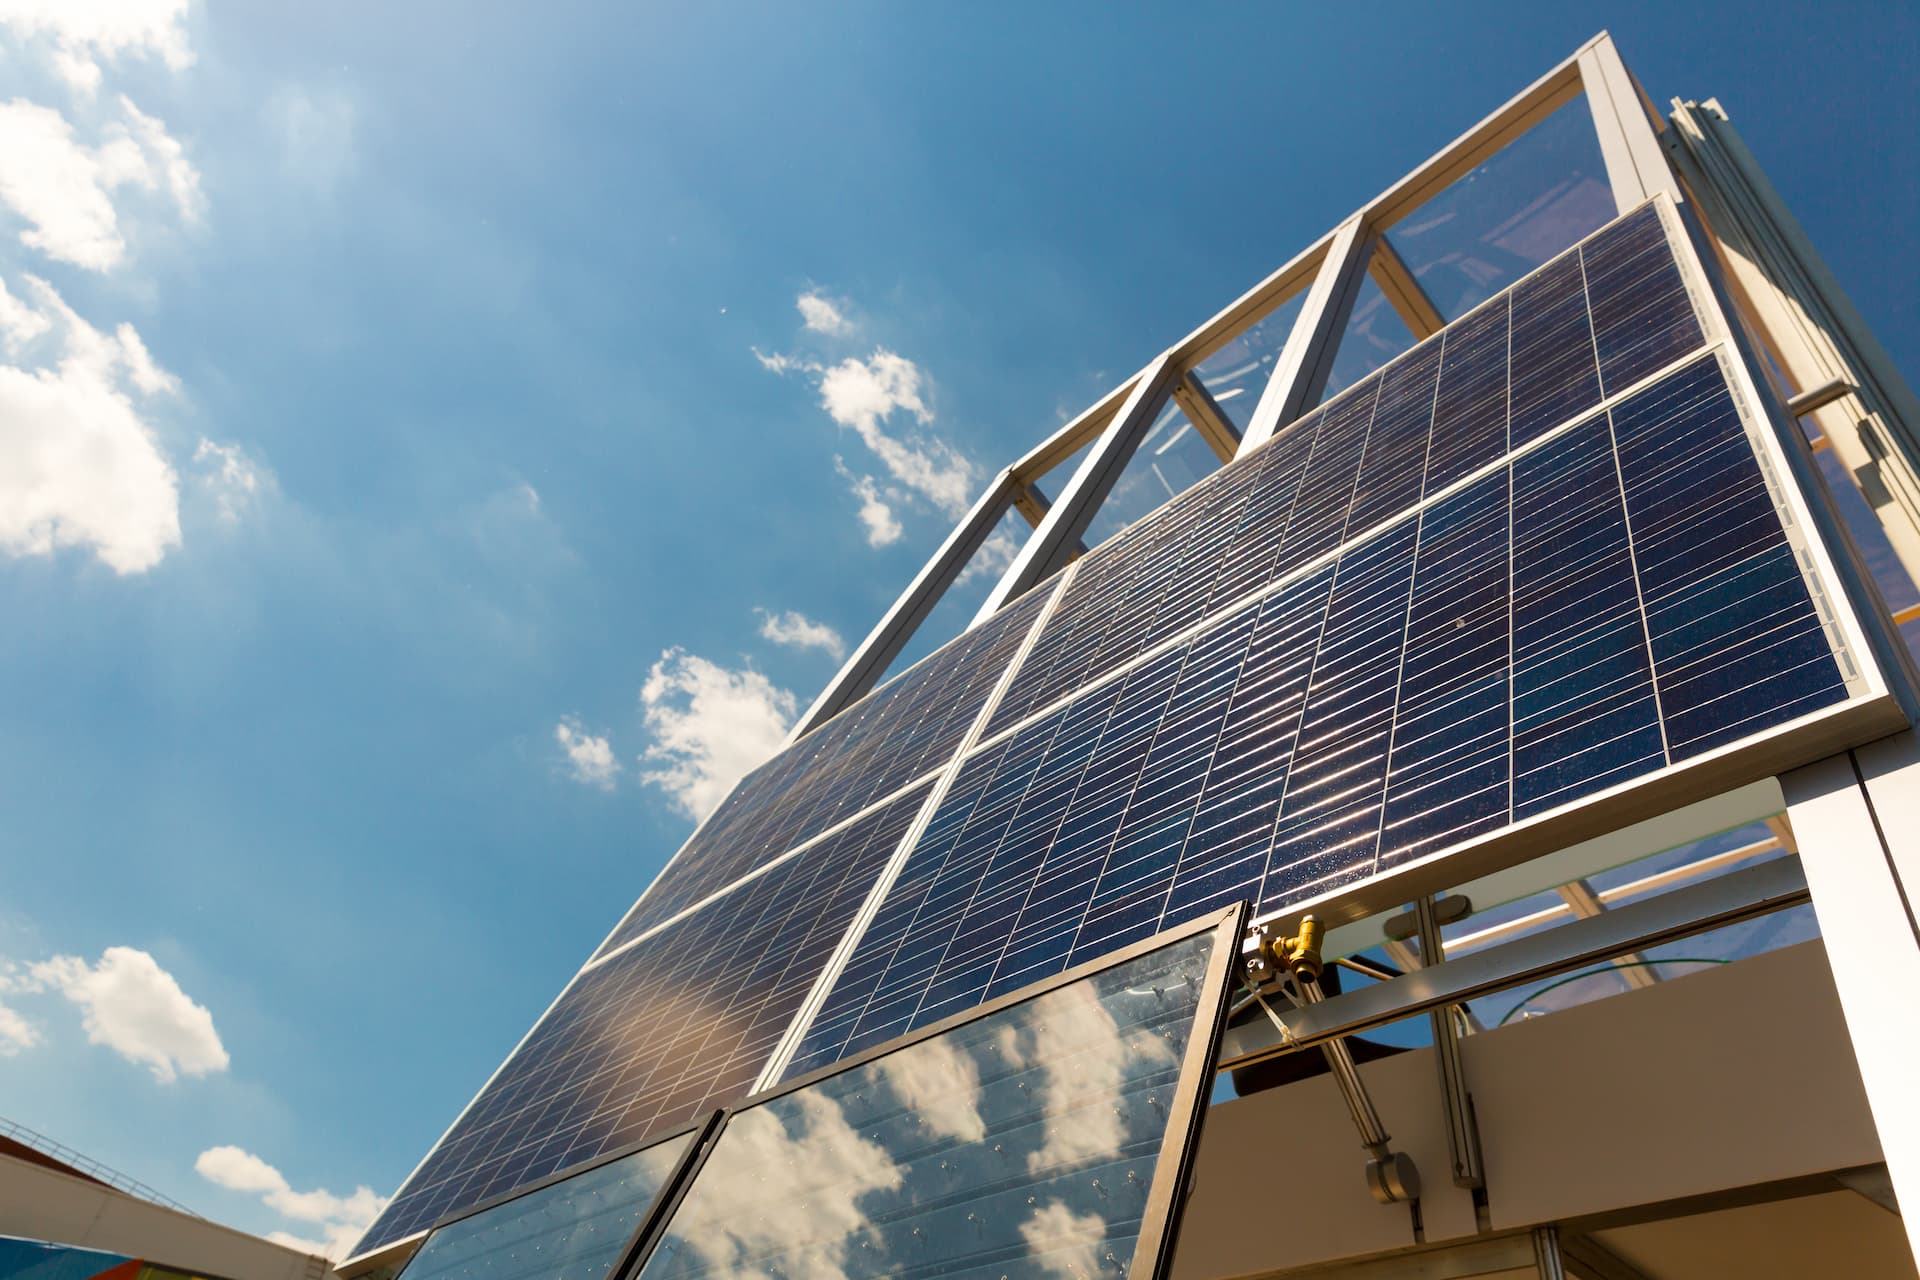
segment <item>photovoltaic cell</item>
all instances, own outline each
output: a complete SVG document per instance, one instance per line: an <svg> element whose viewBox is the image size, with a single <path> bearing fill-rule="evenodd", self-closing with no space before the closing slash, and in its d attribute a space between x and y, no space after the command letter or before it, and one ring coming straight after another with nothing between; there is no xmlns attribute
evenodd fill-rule
<svg viewBox="0 0 1920 1280"><path fill-rule="evenodd" d="M1288 428L1262 449L1224 468L1086 556L988 727L996 733L1356 536L1528 444L1698 346L1703 336L1656 208L1650 205L1608 228Z"/></svg>
<svg viewBox="0 0 1920 1280"><path fill-rule="evenodd" d="M1033 592L829 721L744 778L654 882L600 950L604 954L921 777L943 766L952 756L1046 601L1045 589Z"/></svg>
<svg viewBox="0 0 1920 1280"><path fill-rule="evenodd" d="M673 1131L709 1109L746 1096L926 798L923 786L579 976L398 1193L360 1243L361 1252L412 1233L451 1213L609 1151Z"/></svg>
<svg viewBox="0 0 1920 1280"><path fill-rule="evenodd" d="M1276 911L1846 698L1841 675L1715 357L1705 357L1341 551L1338 557L1091 688L971 757L805 1036L789 1073L803 1072L1153 934L1239 897ZM1410 433L1428 433L1419 413L1406 412Z"/></svg>

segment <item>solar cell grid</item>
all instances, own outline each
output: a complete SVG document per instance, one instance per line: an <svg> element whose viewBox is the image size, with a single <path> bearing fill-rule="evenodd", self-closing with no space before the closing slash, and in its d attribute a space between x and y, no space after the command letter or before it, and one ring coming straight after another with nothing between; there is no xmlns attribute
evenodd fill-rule
<svg viewBox="0 0 1920 1280"><path fill-rule="evenodd" d="M1650 205L1611 226L1280 433L1274 441L1201 482L1086 557L988 728L996 733L1203 619L1567 422L1610 395L1699 346L1702 333L1656 208Z"/></svg>
<svg viewBox="0 0 1920 1280"><path fill-rule="evenodd" d="M927 836L911 853L882 911L889 927L863 936L790 1070L809 1069L1147 936L1242 896L1271 912L1846 698L1845 685L1715 357L1708 355L1341 551L1336 559L1135 665L970 759Z"/></svg>
<svg viewBox="0 0 1920 1280"><path fill-rule="evenodd" d="M743 780L672 861L600 949L603 955L946 763L969 730L1049 595L1043 586L797 742Z"/></svg>
<svg viewBox="0 0 1920 1280"><path fill-rule="evenodd" d="M745 1097L927 797L924 786L582 974L552 1007L406 1183L360 1243L361 1252L405 1236L450 1213L608 1151L674 1130L706 1109Z"/></svg>

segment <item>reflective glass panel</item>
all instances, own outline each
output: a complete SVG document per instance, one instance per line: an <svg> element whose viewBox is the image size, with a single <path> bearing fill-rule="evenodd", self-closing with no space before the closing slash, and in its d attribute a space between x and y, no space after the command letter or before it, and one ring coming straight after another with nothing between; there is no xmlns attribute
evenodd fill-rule
<svg viewBox="0 0 1920 1280"><path fill-rule="evenodd" d="M1305 303L1306 289L1302 288L1193 369L1193 373L1236 427L1244 433L1281 351Z"/></svg>
<svg viewBox="0 0 1920 1280"><path fill-rule="evenodd" d="M1098 546L1221 468L1221 459L1193 427L1183 412L1170 400L1154 421L1089 525L1085 540L1089 546Z"/></svg>
<svg viewBox="0 0 1920 1280"><path fill-rule="evenodd" d="M1614 218L1616 210L1585 96L1577 96L1406 217L1385 234L1444 320L1454 320Z"/></svg>
<svg viewBox="0 0 1920 1280"><path fill-rule="evenodd" d="M642 1271L645 1278L709 1276L879 1276L1055 1277L1127 1275L1138 1245L1162 1239L1167 1208L1148 1204L1164 1151L1176 1159L1205 1091L1193 1087L1175 1104L1190 1047L1220 1013L1207 979L1220 930L1214 928L768 1100L732 1117Z"/></svg>
<svg viewBox="0 0 1920 1280"><path fill-rule="evenodd" d="M692 1137L683 1134L441 1227L432 1234L401 1273L405 1280L602 1280L613 1267Z"/></svg>
<svg viewBox="0 0 1920 1280"><path fill-rule="evenodd" d="M1396 357L1414 346L1417 339L1370 274L1362 279L1347 325L1342 334L1322 396L1323 402L1367 377Z"/></svg>

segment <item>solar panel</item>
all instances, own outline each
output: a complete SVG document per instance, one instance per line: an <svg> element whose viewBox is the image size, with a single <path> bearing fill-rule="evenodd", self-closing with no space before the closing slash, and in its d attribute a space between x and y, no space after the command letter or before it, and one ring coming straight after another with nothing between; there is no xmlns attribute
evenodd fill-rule
<svg viewBox="0 0 1920 1280"><path fill-rule="evenodd" d="M573 1280L605 1280L624 1255L649 1208L696 1136L685 1132L437 1227L400 1272L408 1280L550 1280L561 1275Z"/></svg>
<svg viewBox="0 0 1920 1280"><path fill-rule="evenodd" d="M807 1071L1243 896L1275 912L1847 698L1847 687L1716 357L1709 353L1590 417L1536 437L1529 449L1296 574L1269 594L1083 691L971 755L803 1039L789 1071ZM1396 384L1424 392L1436 379L1421 366ZM1377 400L1396 401L1391 368Z"/></svg>
<svg viewBox="0 0 1920 1280"><path fill-rule="evenodd" d="M889 797L900 788L946 766L1045 603L1046 591L1038 590L957 639L806 736L742 780L663 871L601 947L602 956L761 866Z"/></svg>
<svg viewBox="0 0 1920 1280"><path fill-rule="evenodd" d="M643 1280L725 1276L864 1277L1159 1276L1168 1265L1238 940L1237 910L1183 939L1171 941L762 1099L732 1114L637 1274Z"/></svg>
<svg viewBox="0 0 1920 1280"><path fill-rule="evenodd" d="M576 978L413 1174L360 1243L361 1252L401 1238L455 1211L614 1149L672 1131L703 1111L746 1096L927 796L924 786L584 971Z"/></svg>

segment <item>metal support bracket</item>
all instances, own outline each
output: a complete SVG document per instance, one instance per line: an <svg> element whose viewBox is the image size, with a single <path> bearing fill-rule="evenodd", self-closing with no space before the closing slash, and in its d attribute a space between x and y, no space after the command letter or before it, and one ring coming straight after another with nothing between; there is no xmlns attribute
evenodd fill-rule
<svg viewBox="0 0 1920 1280"><path fill-rule="evenodd" d="M1485 1179L1480 1141L1471 1096L1466 1084L1460 1045L1461 1005L1435 1007L1429 1014L1447 1127L1453 1185L1468 1190L1484 1187ZM1423 966L1444 963L1444 948L1435 901L1426 895L1414 902Z"/></svg>
<svg viewBox="0 0 1920 1280"><path fill-rule="evenodd" d="M1380 1204L1410 1203L1420 1194L1419 1172L1410 1156L1395 1150L1343 1038L1331 1038L1320 1045L1331 1075L1340 1091L1369 1156L1364 1175L1371 1195ZM1290 980L1297 995L1289 995L1300 1008L1321 1003L1326 999L1319 982L1323 966L1320 950L1323 934L1320 920L1310 915L1301 919L1299 935L1282 937L1263 924L1248 929L1242 951L1248 985L1270 1019L1285 1034L1284 1025L1260 992L1263 986L1284 990L1283 980Z"/></svg>

